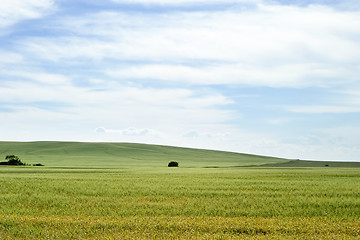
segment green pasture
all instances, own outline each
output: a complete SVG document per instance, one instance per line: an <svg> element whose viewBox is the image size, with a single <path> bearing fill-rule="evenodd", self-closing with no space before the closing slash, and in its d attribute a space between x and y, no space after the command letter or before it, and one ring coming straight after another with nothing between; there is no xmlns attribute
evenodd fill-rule
<svg viewBox="0 0 360 240"><path fill-rule="evenodd" d="M178 161L181 167L226 167L233 166L254 165L285 162L290 161L286 159L228 152L207 150L184 148L154 145L127 143L94 143L72 142L0 142L0 157L10 154L18 155L23 161L29 164L41 163L47 166L56 167L109 167L113 168L126 167L166 167L169 161Z"/></svg>
<svg viewBox="0 0 360 240"><path fill-rule="evenodd" d="M19 166L0 166L0 239L360 239L360 168L320 167L233 167L254 165L253 158L260 166L268 161L274 163L286 163L290 160L221 152L147 145L125 144L96 144L91 146L102 146L102 150L89 148L87 144L75 143L43 143L34 143L32 150L26 143L22 149L16 149L23 143L1 143L0 154L15 154L20 156L23 161L30 163L44 162L45 167ZM179 160L180 168L169 168L165 165L171 160ZM86 162L86 156L91 156L91 150L93 156L91 164ZM43 144L44 148L36 149L35 144ZM145 151L150 151L147 159ZM39 159L35 156L42 156L43 161ZM108 153L101 154L106 148ZM227 159L221 162L221 156Z"/></svg>

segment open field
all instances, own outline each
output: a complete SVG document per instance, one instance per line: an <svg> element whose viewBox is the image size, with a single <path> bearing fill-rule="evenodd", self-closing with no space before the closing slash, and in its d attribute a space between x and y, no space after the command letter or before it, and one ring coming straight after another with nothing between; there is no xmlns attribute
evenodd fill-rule
<svg viewBox="0 0 360 240"><path fill-rule="evenodd" d="M360 239L360 168L331 168L327 167L285 168L229 168L225 167L215 168L206 167L222 163L213 156L210 165L203 156L197 163L195 157L187 162L197 167L166 168L166 163L149 160L145 166L137 166L130 164L120 167L119 163L110 163L117 158L107 159L106 155L102 158L108 164L106 168L87 165L83 167L66 159L62 162L70 165L61 167L56 165L43 167L20 167L0 166L0 239ZM31 158L35 159L35 153L27 155L23 148L21 152L10 152L19 155L28 162ZM36 161L48 164L60 158L49 158L45 161ZM65 155L74 161L75 157L68 153ZM233 165L235 160L229 160L228 164ZM245 160L251 163L251 155ZM51 152L48 148L47 156L51 156ZM152 145L144 145L153 150Z"/></svg>
<svg viewBox="0 0 360 240"><path fill-rule="evenodd" d="M360 239L360 192L359 187L360 169L311 168L307 169L290 169L220 168L212 169L172 168L84 169L43 168L25 167L0 167L0 174L0 239L76 239L83 238L102 239L106 238L143 239L252 239L301 239L313 237L315 239Z"/></svg>

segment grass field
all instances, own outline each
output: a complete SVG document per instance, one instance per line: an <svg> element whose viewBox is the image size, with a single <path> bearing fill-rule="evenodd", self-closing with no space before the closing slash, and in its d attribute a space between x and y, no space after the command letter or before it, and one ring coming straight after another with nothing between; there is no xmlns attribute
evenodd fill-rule
<svg viewBox="0 0 360 240"><path fill-rule="evenodd" d="M274 167L234 168L226 166L252 165L251 155L239 155L231 153L174 148L167 149L163 146L125 144L125 152L120 160L106 153L102 158L99 150L91 149L99 159L93 158L93 164L105 160L107 168L86 164L80 167L85 157L79 159L80 163L74 163L77 158L76 152L82 152L82 156L86 156L87 152L81 144L72 150L69 143L65 144L70 149L63 149L53 142L54 157L52 159L51 148L43 149L30 148L17 149L10 143L2 143L8 146L6 151L1 144L1 153L15 153L28 162L36 159L36 152L41 156L47 156L46 161L34 161L45 163L47 167L20 167L0 166L0 239L360 239L360 168L299 167L278 168ZM134 148L134 158L138 158L137 151L152 150L151 158L142 157L139 166L133 163L123 164L127 160L132 162L130 146ZM166 163L170 160L176 160L181 157L183 151L183 156L194 156L186 161L180 160L180 168L167 168ZM256 162L262 164L267 161L285 163L290 160L254 156ZM62 166L56 162L61 158L56 155L65 150ZM220 157L229 154L227 162L222 163ZM179 155L165 155L172 151ZM159 148L164 150L163 156ZM207 163L207 157L212 160Z"/></svg>
<svg viewBox="0 0 360 240"><path fill-rule="evenodd" d="M70 142L0 142L0 155L14 154L20 156L24 162L31 164L40 162L47 166L74 167L135 167L160 167L167 166L168 161L178 161L182 167L222 167L248 165L254 165L286 162L290 160L278 158L236 153L228 152L194 149L165 146L127 143L92 143Z"/></svg>

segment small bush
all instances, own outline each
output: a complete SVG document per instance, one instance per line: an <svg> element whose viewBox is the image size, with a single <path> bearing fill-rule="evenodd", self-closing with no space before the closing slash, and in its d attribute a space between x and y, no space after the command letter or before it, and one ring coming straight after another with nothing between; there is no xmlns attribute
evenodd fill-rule
<svg viewBox="0 0 360 240"><path fill-rule="evenodd" d="M3 165L26 165L26 164L22 162L18 156L14 155L7 155L5 158L6 161L7 159L7 162L1 162L0 164Z"/></svg>
<svg viewBox="0 0 360 240"><path fill-rule="evenodd" d="M6 162L0 162L0 165L4 165L19 166L44 166L44 165L40 163L34 164L27 164L22 162L18 156L14 155L7 155L5 158Z"/></svg>
<svg viewBox="0 0 360 240"><path fill-rule="evenodd" d="M168 167L178 167L179 166L178 162L172 161L170 163L169 161Z"/></svg>

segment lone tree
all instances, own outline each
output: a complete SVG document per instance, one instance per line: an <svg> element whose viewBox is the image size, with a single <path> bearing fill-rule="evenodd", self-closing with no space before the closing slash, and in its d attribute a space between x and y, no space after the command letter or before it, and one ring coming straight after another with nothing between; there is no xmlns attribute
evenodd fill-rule
<svg viewBox="0 0 360 240"><path fill-rule="evenodd" d="M7 162L1 162L1 165L26 165L26 164L22 162L18 156L14 155L7 155L5 158L6 161L7 159Z"/></svg>
<svg viewBox="0 0 360 240"><path fill-rule="evenodd" d="M168 167L178 167L179 166L178 162L174 161L172 161L168 163Z"/></svg>

